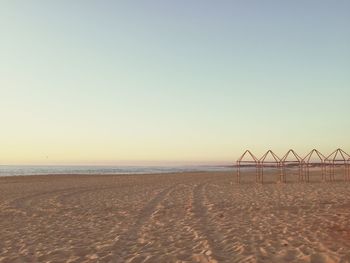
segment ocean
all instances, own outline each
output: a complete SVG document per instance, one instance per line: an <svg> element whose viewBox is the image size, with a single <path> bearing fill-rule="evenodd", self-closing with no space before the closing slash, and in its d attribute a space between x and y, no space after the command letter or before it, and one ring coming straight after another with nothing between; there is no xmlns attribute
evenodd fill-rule
<svg viewBox="0 0 350 263"><path fill-rule="evenodd" d="M204 172L235 171L234 167L230 166L210 166L206 165L190 166L56 166L52 165L48 166L36 165L0 165L0 176L9 176L32 175L39 175L74 174L78 175L81 174L153 174L182 172Z"/></svg>

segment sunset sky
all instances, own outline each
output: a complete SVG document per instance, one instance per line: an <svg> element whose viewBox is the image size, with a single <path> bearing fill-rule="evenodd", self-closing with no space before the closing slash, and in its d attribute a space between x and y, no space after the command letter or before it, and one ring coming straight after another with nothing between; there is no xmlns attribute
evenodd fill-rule
<svg viewBox="0 0 350 263"><path fill-rule="evenodd" d="M350 153L350 1L313 0L307 1L190 1L186 0L172 1L33 1L4 0L0 5L0 164L136 164L231 163L248 147L259 156L270 147L282 156L290 147L303 156L315 146L325 155L339 147Z"/></svg>

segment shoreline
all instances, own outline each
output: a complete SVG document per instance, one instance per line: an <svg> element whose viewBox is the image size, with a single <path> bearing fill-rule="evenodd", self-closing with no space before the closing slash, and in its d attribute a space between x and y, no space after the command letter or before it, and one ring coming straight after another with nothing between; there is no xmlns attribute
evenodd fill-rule
<svg viewBox="0 0 350 263"><path fill-rule="evenodd" d="M235 177L236 175L236 171L215 171L217 172L209 171L185 171L183 172L170 172L148 173L140 173L110 174L104 173L106 174L98 174L100 173L92 174L73 174L75 173L67 174L43 174L11 175L0 175L0 181L5 178L7 179L14 178L34 178L32 179L39 177L51 178L56 177L60 178L69 177L112 177L140 176L165 176L169 175L174 176L178 175L195 174L223 174L230 173L234 174Z"/></svg>
<svg viewBox="0 0 350 263"><path fill-rule="evenodd" d="M226 172L234 170L232 167L226 166L213 166L207 165L205 166L4 166L0 167L0 177L9 176L22 176L45 175L63 175L67 174L72 175L104 175L102 174L114 175L118 174L123 175L137 174L141 175L150 174L161 174L195 172Z"/></svg>

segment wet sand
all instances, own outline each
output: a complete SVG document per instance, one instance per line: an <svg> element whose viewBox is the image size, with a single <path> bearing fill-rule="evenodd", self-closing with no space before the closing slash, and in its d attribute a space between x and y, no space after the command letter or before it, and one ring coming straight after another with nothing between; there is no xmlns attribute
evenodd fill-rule
<svg viewBox="0 0 350 263"><path fill-rule="evenodd" d="M254 184L254 174L242 174L242 184L235 184L235 173L188 173L180 174L115 176L111 175L80 176L64 175L48 176L4 177L0 179L0 262L318 262L350 262L350 184L342 181L330 182L321 182L319 174L312 174L310 183L297 182L297 176L292 174L287 176L288 183L276 183L274 174L265 174L265 184Z"/></svg>

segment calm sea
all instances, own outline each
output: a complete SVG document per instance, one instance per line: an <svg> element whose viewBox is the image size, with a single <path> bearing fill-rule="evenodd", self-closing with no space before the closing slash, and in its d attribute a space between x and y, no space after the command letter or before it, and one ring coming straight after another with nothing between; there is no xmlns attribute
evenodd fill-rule
<svg viewBox="0 0 350 263"><path fill-rule="evenodd" d="M160 166L44 166L32 165L28 166L0 165L0 176L7 176L30 175L47 175L58 174L90 174L151 174L168 173L179 172L195 172L218 171L233 171L235 168L228 166Z"/></svg>

